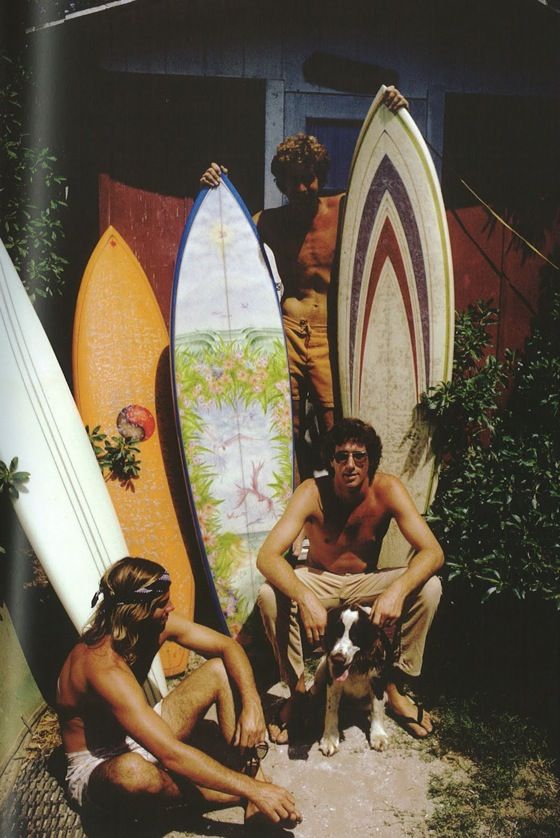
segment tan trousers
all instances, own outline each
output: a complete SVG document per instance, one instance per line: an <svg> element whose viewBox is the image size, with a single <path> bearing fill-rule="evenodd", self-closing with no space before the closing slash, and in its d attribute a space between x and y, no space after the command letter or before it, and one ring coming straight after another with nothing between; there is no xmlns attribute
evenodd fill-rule
<svg viewBox="0 0 560 838"><path fill-rule="evenodd" d="M269 583L264 583L259 590L258 601L266 634L272 646L279 667L281 679L292 689L304 672L303 649L296 603L276 590ZM299 579L314 592L326 610L345 604L372 605L376 599L391 583L405 572L406 568L384 569L373 573L347 574L342 575L304 566L294 570ZM441 597L441 581L434 576L407 598L400 627L396 651L395 665L406 675L418 676L421 670L426 638Z"/></svg>
<svg viewBox="0 0 560 838"><path fill-rule="evenodd" d="M305 397L308 383L310 400L317 403L323 408L333 408L334 402L332 376L330 360L330 347L327 332L327 325L310 324L307 320L299 320L283 315L283 320L288 356L292 401L300 403Z"/></svg>

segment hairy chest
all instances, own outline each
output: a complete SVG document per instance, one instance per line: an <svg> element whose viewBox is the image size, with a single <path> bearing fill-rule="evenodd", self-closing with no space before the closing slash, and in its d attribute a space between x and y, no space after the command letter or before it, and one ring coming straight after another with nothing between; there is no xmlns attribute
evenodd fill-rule
<svg viewBox="0 0 560 838"><path fill-rule="evenodd" d="M328 516L324 513L317 517L315 527L315 534L322 547L334 552L340 552L350 550L355 553L361 554L365 552L369 553L376 545L380 544L387 529L388 523L387 516L377 510L367 506L354 511L349 515L334 512Z"/></svg>

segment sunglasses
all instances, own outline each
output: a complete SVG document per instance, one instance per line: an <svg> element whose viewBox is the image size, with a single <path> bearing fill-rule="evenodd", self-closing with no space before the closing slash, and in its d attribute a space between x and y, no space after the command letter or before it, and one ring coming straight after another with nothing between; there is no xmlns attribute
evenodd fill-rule
<svg viewBox="0 0 560 838"><path fill-rule="evenodd" d="M363 464L368 456L367 451L352 451L343 450L334 452L334 460L339 464L348 462L351 456L355 464L358 465Z"/></svg>
<svg viewBox="0 0 560 838"><path fill-rule="evenodd" d="M268 742L263 741L254 746L255 757L256 756L258 760L262 760L267 756L269 749Z"/></svg>
<svg viewBox="0 0 560 838"><path fill-rule="evenodd" d="M258 772L261 760L265 758L268 753L269 747L267 741L263 741L248 750L247 759L242 773L245 773L254 778Z"/></svg>

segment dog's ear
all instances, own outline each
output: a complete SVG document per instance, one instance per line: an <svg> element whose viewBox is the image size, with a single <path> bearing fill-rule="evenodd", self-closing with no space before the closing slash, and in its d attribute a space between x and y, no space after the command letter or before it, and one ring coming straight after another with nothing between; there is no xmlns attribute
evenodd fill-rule
<svg viewBox="0 0 560 838"><path fill-rule="evenodd" d="M340 619L342 613L345 609L345 606L338 606L328 610L327 617L327 627L331 627L338 623Z"/></svg>
<svg viewBox="0 0 560 838"><path fill-rule="evenodd" d="M377 627L372 623L368 611L364 608L361 605L358 610L359 617L356 626L356 632L357 644L364 650L369 649L375 641Z"/></svg>
<svg viewBox="0 0 560 838"><path fill-rule="evenodd" d="M358 607L358 619L351 629L351 637L352 641L358 650L354 657L353 664L355 671L365 673L371 669L371 652L375 639L375 628L371 622L367 613L362 607Z"/></svg>
<svg viewBox="0 0 560 838"><path fill-rule="evenodd" d="M393 654L392 647L383 629L372 624L374 631L374 637L372 645L372 661L375 667L380 671L390 663L392 662Z"/></svg>
<svg viewBox="0 0 560 838"><path fill-rule="evenodd" d="M359 608L359 621L355 627L355 642L360 648L360 655L355 657L356 664L363 671L374 669L380 674L392 659L392 649L383 629L371 622L370 618L365 609Z"/></svg>

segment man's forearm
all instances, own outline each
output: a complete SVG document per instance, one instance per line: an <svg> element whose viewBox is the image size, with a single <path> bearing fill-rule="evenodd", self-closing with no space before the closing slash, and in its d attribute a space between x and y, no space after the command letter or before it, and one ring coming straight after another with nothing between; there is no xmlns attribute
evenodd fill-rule
<svg viewBox="0 0 560 838"><path fill-rule="evenodd" d="M444 563L444 559L442 551L438 549L427 548L421 550L412 557L406 571L393 584L401 589L404 597L421 587L434 575L440 570Z"/></svg>
<svg viewBox="0 0 560 838"><path fill-rule="evenodd" d="M183 743L178 743L179 747L175 748L172 753L159 755L159 759L164 768L169 771L183 777L197 786L201 786L238 797L252 799L256 791L255 780L244 774L231 770L201 751Z"/></svg>
<svg viewBox="0 0 560 838"><path fill-rule="evenodd" d="M237 688L240 697L243 703L254 700L260 702L256 686L252 669L248 659L244 651L240 645L234 641L224 650L223 660L226 671Z"/></svg>
<svg viewBox="0 0 560 838"><path fill-rule="evenodd" d="M304 585L299 580L293 569L283 556L259 556L257 564L258 569L265 577L269 584L289 598L297 601L304 593L306 589Z"/></svg>

